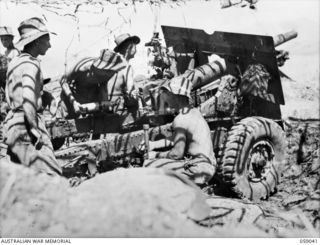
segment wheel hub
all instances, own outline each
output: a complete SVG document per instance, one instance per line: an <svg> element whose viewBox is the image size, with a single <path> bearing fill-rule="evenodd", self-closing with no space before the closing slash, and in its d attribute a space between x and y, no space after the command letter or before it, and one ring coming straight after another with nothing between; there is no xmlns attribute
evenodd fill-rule
<svg viewBox="0 0 320 245"><path fill-rule="evenodd" d="M259 182L266 179L266 177L270 171L274 158L274 151L273 147L268 141L264 140L259 141L253 145L249 154L248 161L248 177L249 181L255 182Z"/></svg>

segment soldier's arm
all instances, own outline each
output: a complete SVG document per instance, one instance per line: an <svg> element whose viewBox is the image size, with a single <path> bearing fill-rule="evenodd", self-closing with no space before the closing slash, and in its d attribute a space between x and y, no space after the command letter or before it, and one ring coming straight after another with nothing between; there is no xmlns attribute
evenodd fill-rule
<svg viewBox="0 0 320 245"><path fill-rule="evenodd" d="M128 67L122 71L123 73L125 84L125 89L124 94L125 104L128 108L133 107L137 107L138 105L139 94L139 90L135 88L134 84L133 75L133 70L130 64Z"/></svg>
<svg viewBox="0 0 320 245"><path fill-rule="evenodd" d="M69 86L68 81L70 81L71 77L69 74L64 74L60 81L60 84L63 92L66 96L72 105L75 100L75 99L71 91Z"/></svg>
<svg viewBox="0 0 320 245"><path fill-rule="evenodd" d="M60 84L62 88L63 93L65 94L71 103L71 105L74 100L74 98L70 89L69 84L71 80L72 82L73 77L73 73L75 69L76 65L75 63L71 63L66 66L66 68L65 72L60 81Z"/></svg>
<svg viewBox="0 0 320 245"><path fill-rule="evenodd" d="M173 142L171 140L167 139L159 139L161 140L154 141L150 141L149 144L150 150L160 149L169 147L173 146Z"/></svg>
<svg viewBox="0 0 320 245"><path fill-rule="evenodd" d="M72 106L73 106L75 113L79 113L81 110L81 104L76 101L70 88L69 83L74 79L74 75L75 65L72 65L62 77L60 81L60 83L63 93L65 94L69 101Z"/></svg>
<svg viewBox="0 0 320 245"><path fill-rule="evenodd" d="M36 86L40 86L40 84L35 84L37 83L36 79L38 75L39 77L40 67L35 64L27 63L25 67L24 73L22 77L23 100L22 107L27 121L30 126L31 133L36 137L38 138L40 137L40 133L38 128L37 107L37 99L35 91L36 90Z"/></svg>
<svg viewBox="0 0 320 245"><path fill-rule="evenodd" d="M134 88L133 71L132 66L130 65L128 65L127 69L123 70L125 71L125 79L128 93L131 94L133 92Z"/></svg>
<svg viewBox="0 0 320 245"><path fill-rule="evenodd" d="M139 89L135 87L134 78L134 74L133 69L131 65L128 65L127 69L124 69L125 74L125 79L126 83L127 91L129 97L135 99L133 100L137 100L139 96Z"/></svg>
<svg viewBox="0 0 320 245"><path fill-rule="evenodd" d="M156 156L158 158L167 158L177 160L181 159L185 156L184 155L186 144L186 133L184 129L180 128L179 128L175 130L174 137L173 147L171 150L163 152L159 152Z"/></svg>
<svg viewBox="0 0 320 245"><path fill-rule="evenodd" d="M172 126L173 128L173 146L171 150L164 152L159 152L156 157L161 158L167 158L177 160L182 159L184 156L186 146L187 142L187 134L186 130L184 126L183 118L179 118L179 116L177 116L174 121Z"/></svg>

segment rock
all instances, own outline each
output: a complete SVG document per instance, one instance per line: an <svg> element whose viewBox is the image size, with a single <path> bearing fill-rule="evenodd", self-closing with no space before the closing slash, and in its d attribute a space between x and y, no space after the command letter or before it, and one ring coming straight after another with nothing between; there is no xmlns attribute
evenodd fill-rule
<svg viewBox="0 0 320 245"><path fill-rule="evenodd" d="M292 164L288 170L286 171L285 176L290 176L290 178L296 178L302 175L303 170L302 170L301 166L298 165L294 163L293 164L291 163Z"/></svg>
<svg viewBox="0 0 320 245"><path fill-rule="evenodd" d="M307 196L303 195L299 195L296 194L292 195L288 197L286 197L288 198L282 201L282 205L285 207L291 207L297 205L302 202L306 200L307 198Z"/></svg>
<svg viewBox="0 0 320 245"><path fill-rule="evenodd" d="M314 159L313 160L311 166L311 170L310 172L311 174L320 173L320 161L319 157Z"/></svg>
<svg viewBox="0 0 320 245"><path fill-rule="evenodd" d="M314 200L308 200L304 203L303 208L303 210L308 211L318 211L319 213L320 209L320 200L318 199Z"/></svg>

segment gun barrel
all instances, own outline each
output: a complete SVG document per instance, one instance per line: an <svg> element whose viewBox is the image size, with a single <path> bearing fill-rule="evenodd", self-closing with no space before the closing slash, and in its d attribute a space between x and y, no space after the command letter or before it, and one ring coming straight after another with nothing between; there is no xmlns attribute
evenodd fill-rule
<svg viewBox="0 0 320 245"><path fill-rule="evenodd" d="M219 79L225 73L226 69L226 65L224 59L220 58L217 59L209 63L203 65L192 70L187 71L182 75L190 79L193 86L193 90L197 89L206 85L217 79Z"/></svg>
<svg viewBox="0 0 320 245"><path fill-rule="evenodd" d="M278 35L274 37L273 36L274 44L275 47L280 45L288 41L297 37L298 33L295 31L294 30L281 34Z"/></svg>
<svg viewBox="0 0 320 245"><path fill-rule="evenodd" d="M110 107L111 109L113 105L114 107L114 102L107 101L103 101L99 103L98 102L94 102L83 104L81 105L83 109L84 110L79 112L82 114L86 114L91 112L95 112L103 110L110 110Z"/></svg>

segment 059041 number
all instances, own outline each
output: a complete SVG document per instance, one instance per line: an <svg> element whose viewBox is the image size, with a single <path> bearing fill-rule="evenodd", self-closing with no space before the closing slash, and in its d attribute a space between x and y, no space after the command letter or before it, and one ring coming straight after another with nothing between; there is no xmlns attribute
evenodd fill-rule
<svg viewBox="0 0 320 245"><path fill-rule="evenodd" d="M300 243L311 244L311 243L316 244L317 244L317 239L307 238L303 238L299 240Z"/></svg>

